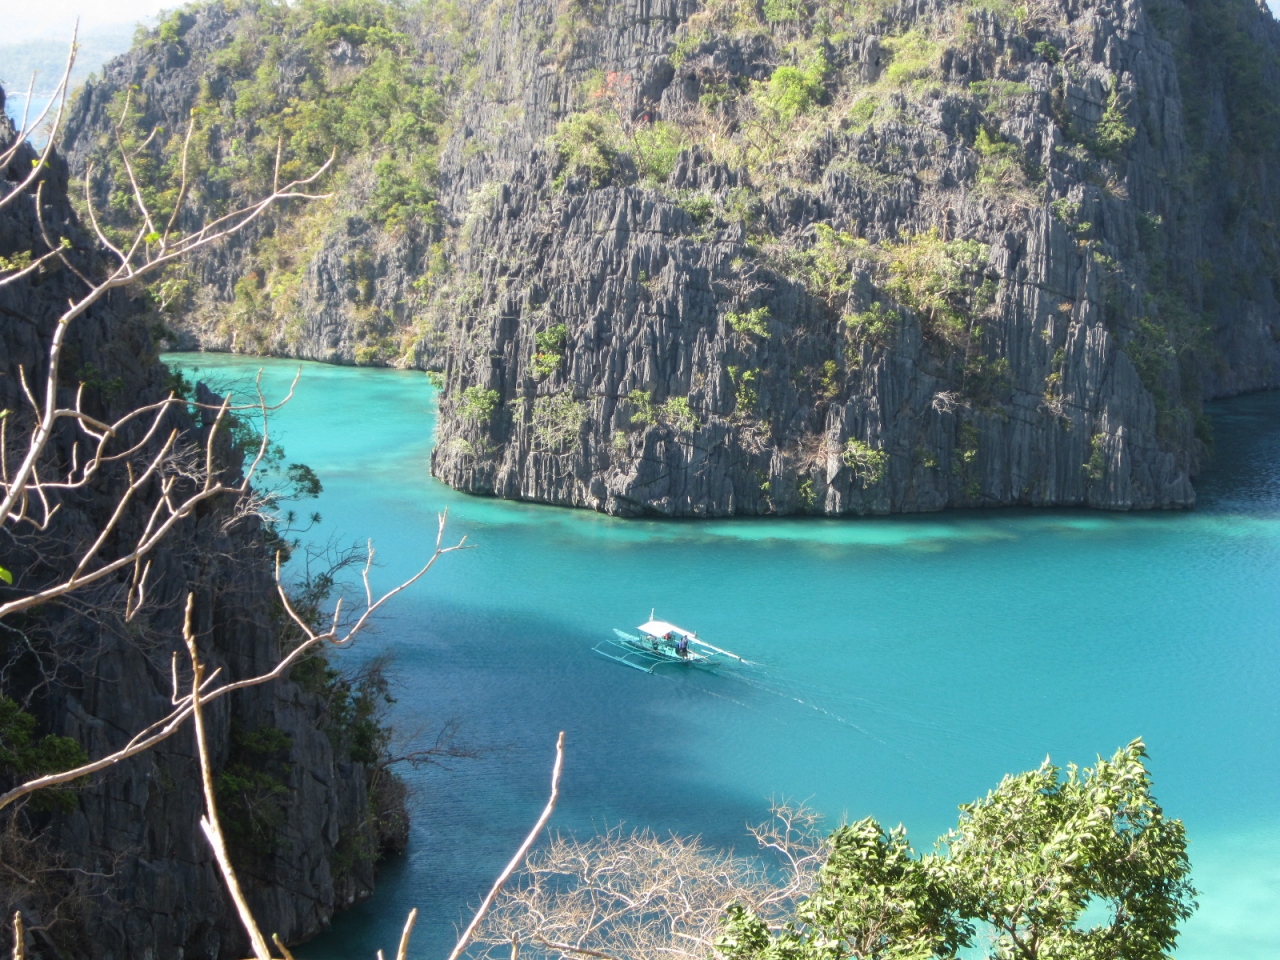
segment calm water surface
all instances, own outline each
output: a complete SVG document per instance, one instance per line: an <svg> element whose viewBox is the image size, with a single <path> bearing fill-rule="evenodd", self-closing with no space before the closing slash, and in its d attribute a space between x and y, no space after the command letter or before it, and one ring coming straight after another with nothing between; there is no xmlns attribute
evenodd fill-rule
<svg viewBox="0 0 1280 960"><path fill-rule="evenodd" d="M421 908L413 955L443 957L467 905L476 903L544 805L556 731L567 730L567 762L556 826L581 831L623 822L692 833L745 849L744 824L764 817L770 797L804 799L834 818L871 816L906 825L919 850L955 821L956 807L1045 757L1088 764L1139 735L1147 740L1158 798L1187 825L1201 908L1179 943L1182 960L1280 958L1280 395L1251 396L1216 407L1217 459L1198 484L1201 506L1192 513L1151 515L1002 511L877 520L775 520L690 523L621 521L581 512L463 497L429 477L434 391L421 373L305 365L297 396L273 421L290 459L308 463L324 480L318 539L374 540L382 566L376 581L393 586L431 551L437 510L450 508L450 531L478 548L446 558L349 656L392 651L399 679L397 721L407 731L459 719L463 737L486 755L412 773L414 828L409 852L385 868L378 893L301 952L310 960L371 956L375 949L393 950L408 908ZM589 652L599 638L644 620L651 609L765 665L752 671L652 676L611 664ZM297 363L176 354L171 359L215 384L250 377L261 367L269 390L282 394Z"/></svg>

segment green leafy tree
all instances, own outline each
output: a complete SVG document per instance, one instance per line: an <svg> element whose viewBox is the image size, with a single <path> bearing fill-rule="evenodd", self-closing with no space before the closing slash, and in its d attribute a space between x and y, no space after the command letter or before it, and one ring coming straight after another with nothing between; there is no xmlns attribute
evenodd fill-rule
<svg viewBox="0 0 1280 960"><path fill-rule="evenodd" d="M687 432L695 430L699 424L698 418L692 409L687 397L671 397L662 404L660 412L661 418L681 432Z"/></svg>
<svg viewBox="0 0 1280 960"><path fill-rule="evenodd" d="M1120 159L1136 134L1136 130L1129 122L1124 108L1120 101L1118 84L1111 90L1103 116L1097 125L1094 146L1099 155L1112 159Z"/></svg>
<svg viewBox="0 0 1280 960"><path fill-rule="evenodd" d="M934 331L950 342L957 342L963 339L974 311L987 251L986 245L970 240L944 240L936 227L926 232L904 237L900 242L885 245L884 250L889 276L885 289L901 303L921 313L930 320Z"/></svg>
<svg viewBox="0 0 1280 960"><path fill-rule="evenodd" d="M797 22L803 19L807 12L801 0L764 0L762 10L765 21L769 23L776 23Z"/></svg>
<svg viewBox="0 0 1280 960"><path fill-rule="evenodd" d="M767 307L762 306L752 310L743 312L727 312L725 316L726 322L735 333L763 338L768 337L768 324L770 317L770 313Z"/></svg>
<svg viewBox="0 0 1280 960"><path fill-rule="evenodd" d="M778 931L741 904L729 907L718 951L729 960L926 960L974 955L980 927L995 934L986 956L1000 960L1166 960L1175 945L1179 926L1195 909L1182 822L1166 818L1152 795L1143 742L1137 739L1091 769L1057 768L1047 760L1037 770L1007 777L984 798L962 807L959 825L940 840L936 852L919 858L909 847L902 827L886 832L872 819L841 828L831 837L831 851L814 892L796 908L793 918ZM1105 917L1087 926L1090 916Z"/></svg>
<svg viewBox="0 0 1280 960"><path fill-rule="evenodd" d="M1182 821L1167 818L1152 794L1143 741L1135 740L1089 770L1069 765L1064 772L1046 760L1038 770L1008 777L984 798L961 808L960 825L943 839L950 882L965 916L987 923L998 932L993 958L1079 958L1083 960L1161 960L1174 949L1179 923L1191 917L1195 904ZM1105 907L1106 921L1082 928L1087 910Z"/></svg>
<svg viewBox="0 0 1280 960"><path fill-rule="evenodd" d="M882 303L874 301L866 311L849 314L842 318L848 330L857 337L876 343L884 343L892 336L901 324L901 317L894 311L886 309Z"/></svg>
<svg viewBox="0 0 1280 960"><path fill-rule="evenodd" d="M501 404L501 397L498 391L476 385L463 389L458 407L458 414L461 419L473 422L478 424L488 422Z"/></svg>
<svg viewBox="0 0 1280 960"><path fill-rule="evenodd" d="M635 131L632 140L632 149L638 172L643 179L658 183L666 181L673 171L680 152L686 145L684 132L680 126L663 121L656 121Z"/></svg>
<svg viewBox="0 0 1280 960"><path fill-rule="evenodd" d="M587 415L586 405L574 399L568 391L552 395L537 397L534 402L532 423L534 440L537 446L546 451L557 452L578 438Z"/></svg>
<svg viewBox="0 0 1280 960"><path fill-rule="evenodd" d="M873 447L857 439L851 439L846 442L842 457L845 463L852 470L854 477L867 486L873 486L883 479L889 456L887 452Z"/></svg>
<svg viewBox="0 0 1280 960"><path fill-rule="evenodd" d="M1033 48L1036 54L1049 63L1056 64L1061 61L1061 53L1049 40L1043 40L1036 43Z"/></svg>
<svg viewBox="0 0 1280 960"><path fill-rule="evenodd" d="M628 419L631 428L648 426L657 422L658 414L649 391L636 389L631 391L625 399L629 414Z"/></svg>
<svg viewBox="0 0 1280 960"><path fill-rule="evenodd" d="M617 155L618 133L615 122L602 114L591 112L571 115L560 123L551 140L564 166L558 182L561 186L566 176L585 175L592 187L599 187L608 183L612 176L614 162Z"/></svg>
<svg viewBox="0 0 1280 960"><path fill-rule="evenodd" d="M20 708L19 703L0 694L0 779L11 777L29 778L76 767L85 762L87 756L82 746L74 739L56 735L36 736L37 718ZM75 806L74 793L65 789L53 789L35 796L36 807L69 809Z"/></svg>
<svg viewBox="0 0 1280 960"><path fill-rule="evenodd" d="M546 379L558 371L564 359L567 340L567 326L561 323L552 326L546 330L535 334L535 351L532 363L532 369L537 379Z"/></svg>
<svg viewBox="0 0 1280 960"><path fill-rule="evenodd" d="M802 66L784 65L777 68L768 81L761 86L759 96L764 105L772 111L780 121L788 122L809 111L821 100L825 93L824 84L829 68L823 52L819 50Z"/></svg>
<svg viewBox="0 0 1280 960"><path fill-rule="evenodd" d="M729 909L725 935L718 945L729 960L911 960L952 955L971 939L971 928L959 918L942 861L936 856L917 858L908 843L902 826L887 832L871 818L838 829L830 838L830 854L819 874L818 889L796 909L796 922L772 937L765 922L738 904Z"/></svg>

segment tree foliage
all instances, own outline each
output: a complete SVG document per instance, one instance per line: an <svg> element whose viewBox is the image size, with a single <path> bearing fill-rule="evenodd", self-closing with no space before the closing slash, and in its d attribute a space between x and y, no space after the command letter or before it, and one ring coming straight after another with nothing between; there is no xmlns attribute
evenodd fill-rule
<svg viewBox="0 0 1280 960"><path fill-rule="evenodd" d="M926 232L905 237L899 242L885 245L883 249L889 276L885 288L903 304L922 314L932 322L935 331L948 341L955 341L963 337L974 314L985 306L980 295L982 274L987 252L985 245L973 240L943 240L937 227Z"/></svg>
<svg viewBox="0 0 1280 960"><path fill-rule="evenodd" d="M584 403L574 400L570 392L561 392L547 396L539 396L534 401L532 418L533 436L536 445L546 451L555 452L578 439L588 412Z"/></svg>
<svg viewBox="0 0 1280 960"><path fill-rule="evenodd" d="M572 114L560 123L551 140L563 164L562 182L565 175L586 177L592 187L601 187L610 181L617 152L618 131L609 118L597 112Z"/></svg>
<svg viewBox="0 0 1280 960"><path fill-rule="evenodd" d="M870 818L836 831L815 892L797 907L791 919L777 930L744 905L731 906L718 948L728 960L924 960L977 955L970 951L984 948L990 960L1163 960L1175 946L1179 926L1195 908L1182 822L1167 818L1152 794L1143 741L1136 740L1089 769L1055 767L1047 760L1036 770L1007 777L984 798L961 807L959 825L940 839L934 853L919 857L910 849L902 827L887 832Z"/></svg>
<svg viewBox="0 0 1280 960"><path fill-rule="evenodd" d="M1103 116L1097 127L1095 137L1095 148L1100 155L1114 159L1120 159L1137 132L1129 122L1120 99L1118 84L1111 90Z"/></svg>
<svg viewBox="0 0 1280 960"><path fill-rule="evenodd" d="M869 818L837 830L830 839L830 855L819 873L817 890L797 908L795 922L787 924L777 936L772 935L764 921L740 904L731 905L719 949L730 960L839 960L854 957L864 960L905 960L952 955L969 938L970 928L959 920L937 857L915 858L901 826L886 833L878 823Z"/></svg>
<svg viewBox="0 0 1280 960"><path fill-rule="evenodd" d="M17 702L0 693L0 780L15 777L25 779L75 767L85 762L87 755L79 742L71 738L52 734L36 736L37 720L33 715L21 709ZM74 795L66 790L51 790L37 796L37 805L52 805L66 808L74 805Z"/></svg>
<svg viewBox="0 0 1280 960"><path fill-rule="evenodd" d="M862 441L850 438L845 445L842 457L845 464L852 470L854 477L866 486L873 486L883 479L889 456L885 450L877 449Z"/></svg>
<svg viewBox="0 0 1280 960"><path fill-rule="evenodd" d="M830 67L823 53L819 48L802 66L784 65L777 67L769 79L758 88L757 99L781 122L788 122L814 108L825 95L824 82Z"/></svg>
<svg viewBox="0 0 1280 960"><path fill-rule="evenodd" d="M558 371L564 359L567 342L567 328L565 324L558 323L541 332L535 333L535 351L531 367L537 379L546 379Z"/></svg>
<svg viewBox="0 0 1280 960"><path fill-rule="evenodd" d="M487 422L501 405L501 396L496 390L484 388L480 386L467 387L462 393L458 407L458 414L462 419L479 424Z"/></svg>

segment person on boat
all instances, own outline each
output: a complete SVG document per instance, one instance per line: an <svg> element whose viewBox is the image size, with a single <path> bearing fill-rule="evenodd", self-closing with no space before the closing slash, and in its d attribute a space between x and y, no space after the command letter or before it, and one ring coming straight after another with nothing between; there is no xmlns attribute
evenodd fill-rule
<svg viewBox="0 0 1280 960"><path fill-rule="evenodd" d="M687 658L689 645L689 640L687 636L681 635L676 645L676 650L679 656L683 658Z"/></svg>

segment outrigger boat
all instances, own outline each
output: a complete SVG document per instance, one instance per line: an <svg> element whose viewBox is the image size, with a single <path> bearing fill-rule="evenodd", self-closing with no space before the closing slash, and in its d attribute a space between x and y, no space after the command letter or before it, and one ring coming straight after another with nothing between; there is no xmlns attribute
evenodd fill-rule
<svg viewBox="0 0 1280 960"><path fill-rule="evenodd" d="M615 639L604 639L592 649L600 655L629 667L651 673L657 666L668 664L712 666L722 658L730 658L746 664L751 662L731 652L712 645L698 638L695 632L689 631L668 622L654 619L652 610L650 620L636 628L639 637L614 628Z"/></svg>

